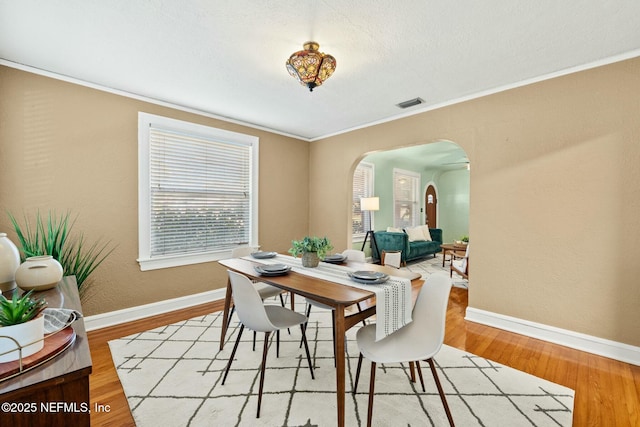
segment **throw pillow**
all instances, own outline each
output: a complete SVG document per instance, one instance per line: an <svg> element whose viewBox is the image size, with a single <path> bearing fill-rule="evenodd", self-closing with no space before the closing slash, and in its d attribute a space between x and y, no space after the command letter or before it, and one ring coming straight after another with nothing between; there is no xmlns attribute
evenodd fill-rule
<svg viewBox="0 0 640 427"><path fill-rule="evenodd" d="M387 232L402 232L404 231L400 228L392 227L387 227Z"/></svg>
<svg viewBox="0 0 640 427"><path fill-rule="evenodd" d="M426 241L432 241L432 239L428 225L422 225L421 228L424 235Z"/></svg>
<svg viewBox="0 0 640 427"><path fill-rule="evenodd" d="M410 242L417 241L424 241L425 239L424 234L421 228L422 227L409 227L411 228L406 228L405 231L408 235L408 238Z"/></svg>

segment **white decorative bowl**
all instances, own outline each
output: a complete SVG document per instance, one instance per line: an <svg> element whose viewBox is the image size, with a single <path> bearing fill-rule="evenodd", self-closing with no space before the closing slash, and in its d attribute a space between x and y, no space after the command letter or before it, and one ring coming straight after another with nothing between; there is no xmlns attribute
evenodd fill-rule
<svg viewBox="0 0 640 427"><path fill-rule="evenodd" d="M20 265L17 270L15 275L15 279L17 286L26 291L30 290L41 291L54 288L62 278L63 274L63 268L59 262L49 255L28 257L25 262Z"/></svg>

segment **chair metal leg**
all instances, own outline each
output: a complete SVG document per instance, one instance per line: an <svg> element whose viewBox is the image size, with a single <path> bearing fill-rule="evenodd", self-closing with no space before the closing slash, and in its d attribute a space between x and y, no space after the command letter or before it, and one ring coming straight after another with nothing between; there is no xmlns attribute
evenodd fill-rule
<svg viewBox="0 0 640 427"><path fill-rule="evenodd" d="M311 374L312 379L315 379L314 374L311 358L307 340L306 338L305 329L303 325L304 324L301 324L302 338L305 348L308 363Z"/></svg>
<svg viewBox="0 0 640 427"><path fill-rule="evenodd" d="M361 304L359 301L357 304L358 311L360 312L362 311ZM367 326L367 324L364 318L362 321L363 326Z"/></svg>
<svg viewBox="0 0 640 427"><path fill-rule="evenodd" d="M332 310L332 329L333 341L334 363L334 368L336 365L336 346L335 325L335 310ZM308 320L310 315L311 309L311 305L307 303L307 309L306 314L307 318L307 322L304 323L304 329L306 333L306 331L308 324ZM300 349L302 346L302 339L299 346Z"/></svg>
<svg viewBox="0 0 640 427"><path fill-rule="evenodd" d="M224 385L229 371L232 363L242 335L244 329L244 325L241 325L236 341L229 360L227 365L225 369L225 373L222 381L222 385Z"/></svg>
<svg viewBox="0 0 640 427"><path fill-rule="evenodd" d="M231 309L229 313L227 324L228 325L230 324L232 316L233 316L235 309L235 305L232 305Z"/></svg>
<svg viewBox="0 0 640 427"><path fill-rule="evenodd" d="M454 422L443 390L436 370L435 364L432 358L431 358L426 361L428 361L441 399L448 419L451 427L455 427Z"/></svg>
<svg viewBox="0 0 640 427"><path fill-rule="evenodd" d="M230 307L229 314L227 318L226 326L227 328L230 326L232 317L234 313L235 309L235 306L232 302ZM222 350L223 345L225 338L224 333L223 336L221 338L220 346L220 350ZM225 335L226 333L226 328L225 330Z"/></svg>
<svg viewBox="0 0 640 427"><path fill-rule="evenodd" d="M423 392L426 392L424 381L419 361L415 361L420 380L421 381L422 389ZM414 381L415 383L415 380Z"/></svg>
<svg viewBox="0 0 640 427"><path fill-rule="evenodd" d="M373 408L374 390L375 381L376 363L372 361L371 365L370 384L369 391L368 408L367 423L367 427L371 427L372 423L372 412Z"/></svg>
<svg viewBox="0 0 640 427"><path fill-rule="evenodd" d="M256 341L256 336L257 334L255 330L253 333L253 351L255 351Z"/></svg>
<svg viewBox="0 0 640 427"><path fill-rule="evenodd" d="M270 332L265 332L265 336L263 350L262 362L261 367L259 387L259 392L257 408L257 413L256 418L260 417L261 402L263 390L266 364L266 360L268 349L268 343Z"/></svg>
<svg viewBox="0 0 640 427"><path fill-rule="evenodd" d="M282 295L282 293L280 293L279 296L281 304L281 305L284 309L285 306L285 302L284 299ZM290 336L290 328L287 328L287 330Z"/></svg>
<svg viewBox="0 0 640 427"><path fill-rule="evenodd" d="M306 313L307 321L303 324L304 326L305 333L308 325L308 320L310 315L311 309L311 304L307 304L306 311ZM302 348L303 343L301 338L301 340L299 346L299 348Z"/></svg>
<svg viewBox="0 0 640 427"><path fill-rule="evenodd" d="M276 342L277 340L276 347L276 357L279 358L279 354L280 340L280 330L277 330L276 333Z"/></svg>
<svg viewBox="0 0 640 427"><path fill-rule="evenodd" d="M357 391L357 387L359 379L360 373L363 357L362 353L360 353L359 356L357 367L355 380L352 394L355 396Z"/></svg>

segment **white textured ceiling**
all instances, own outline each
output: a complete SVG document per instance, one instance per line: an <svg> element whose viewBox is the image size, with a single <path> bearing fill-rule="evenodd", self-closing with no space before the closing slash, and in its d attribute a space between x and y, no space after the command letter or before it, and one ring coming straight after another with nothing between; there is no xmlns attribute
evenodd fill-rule
<svg viewBox="0 0 640 427"><path fill-rule="evenodd" d="M279 1L255 0L0 0L0 57L6 65L31 67L77 80L173 104L309 140L341 132L550 77L640 55L640 0L369 0ZM321 51L332 54L338 62L334 75L311 93L289 76L284 61L307 40L318 41ZM394 105L419 96L427 103L403 111Z"/></svg>

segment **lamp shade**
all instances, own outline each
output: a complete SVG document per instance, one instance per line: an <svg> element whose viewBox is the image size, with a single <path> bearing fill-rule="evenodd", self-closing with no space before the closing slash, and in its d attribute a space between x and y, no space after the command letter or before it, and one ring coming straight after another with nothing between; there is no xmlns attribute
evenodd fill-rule
<svg viewBox="0 0 640 427"><path fill-rule="evenodd" d="M361 198L360 201L360 207L361 211L378 211L379 209L379 197L370 197L366 198Z"/></svg>
<svg viewBox="0 0 640 427"><path fill-rule="evenodd" d="M307 41L303 46L304 50L296 52L286 61L286 66L289 74L295 78L303 85L308 87L311 92L315 87L319 86L332 75L336 67L336 61L333 56L319 52L319 44L312 41Z"/></svg>

